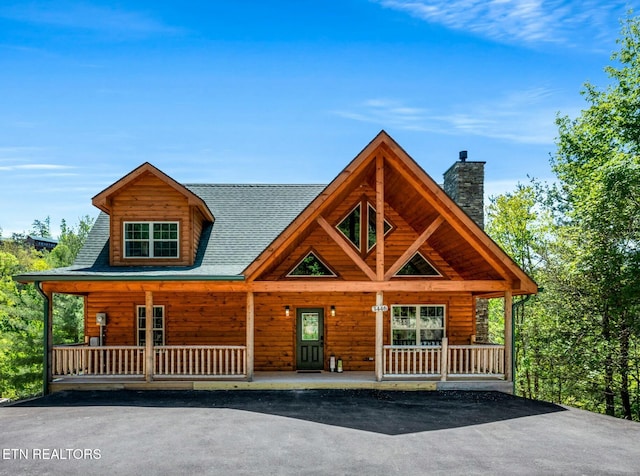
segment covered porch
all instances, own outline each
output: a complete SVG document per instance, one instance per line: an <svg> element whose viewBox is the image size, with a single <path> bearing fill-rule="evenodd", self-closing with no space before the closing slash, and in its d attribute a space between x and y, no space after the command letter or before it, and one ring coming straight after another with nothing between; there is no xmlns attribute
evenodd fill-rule
<svg viewBox="0 0 640 476"><path fill-rule="evenodd" d="M214 341L209 345L160 345L154 344L152 318L145 321L145 345L48 345L48 382L51 391L73 388L137 388L158 389L162 388L209 389L244 388L302 388L365 388L434 389L452 388L495 389L510 392L512 387L510 351L511 333L511 292L505 291L503 295L505 304L505 345L494 345L456 342L452 344L446 335L439 343L431 342L427 345L385 345L389 340L388 306L384 305L386 293L379 291L364 300L376 305L360 312L367 314L371 330L375 330L367 347L369 365L363 369L347 369L342 373L328 371L329 352L325 352L325 364L323 370L311 372L296 372L295 367L272 372L262 368L254 371L256 348L256 294L260 294L261 289L256 293L245 290L244 297L233 302L244 301L244 342L239 345L220 345ZM152 315L157 289L149 290L148 282L144 291L146 315ZM278 299L271 309L284 315L285 303L299 304L289 296L286 300ZM48 305L52 305L51 293L47 293ZM49 319L49 341L51 334L51 323Z"/></svg>
<svg viewBox="0 0 640 476"><path fill-rule="evenodd" d="M446 337L440 346L384 346L383 379L377 379L375 371L256 372L250 377L248 373L246 346L154 346L152 350L152 366L147 365L146 348L141 346L113 346L91 347L85 345L53 346L52 353L51 391L73 389L126 388L245 389L374 388L408 390L472 389L511 391L511 383L505 380L504 363L504 345L448 345Z"/></svg>

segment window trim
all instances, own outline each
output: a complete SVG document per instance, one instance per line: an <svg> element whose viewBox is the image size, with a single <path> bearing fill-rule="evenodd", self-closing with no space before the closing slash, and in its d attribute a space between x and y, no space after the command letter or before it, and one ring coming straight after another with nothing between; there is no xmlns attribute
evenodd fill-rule
<svg viewBox="0 0 640 476"><path fill-rule="evenodd" d="M122 230L122 255L123 259L139 260L176 260L180 259L180 233L180 221L123 221ZM177 246L176 249L177 253L176 256L153 256L154 247L153 228L155 224L175 224L177 229L177 238L174 240L156 240L166 242L175 241ZM149 240L135 240L126 238L127 228L129 224L142 224L149 225ZM148 242L149 246L149 256L127 256L127 242Z"/></svg>
<svg viewBox="0 0 640 476"><path fill-rule="evenodd" d="M442 330L443 334L443 338L447 336L447 304L429 303L431 304L397 304L391 305L390 314L390 337L391 345L393 345L394 321L394 309L400 307L413 307L416 311L416 325L415 329L416 333L416 342L413 344L398 344L397 345L416 346L423 346L420 342L420 321L420 309L426 307L438 307L443 309L443 328L427 328L434 330ZM433 344L425 344L429 346Z"/></svg>
<svg viewBox="0 0 640 476"><path fill-rule="evenodd" d="M145 309L145 313L146 314L146 306L144 305L136 305L136 342L137 346L143 346L146 344L140 344L140 332L142 331L146 332L146 328L140 328L140 309ZM158 328L153 326L152 332L161 331L162 339L162 343L159 345L165 345L165 332L166 324L165 305L153 305L153 310L158 308L162 309L162 327ZM145 316L145 325L147 317ZM153 345L156 346L155 342ZM145 338L146 340L146 333ZM151 318L154 319L154 317Z"/></svg>

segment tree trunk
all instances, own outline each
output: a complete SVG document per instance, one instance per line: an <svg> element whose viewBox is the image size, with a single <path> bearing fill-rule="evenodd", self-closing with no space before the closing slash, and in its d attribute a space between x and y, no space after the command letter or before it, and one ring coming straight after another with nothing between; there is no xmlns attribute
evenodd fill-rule
<svg viewBox="0 0 640 476"><path fill-rule="evenodd" d="M603 340L604 338L606 348L605 353L605 360L604 364L605 368L605 387L604 391L605 403L605 413L610 416L615 416L614 394L612 389L614 372L613 367L613 363L610 338L611 339L610 319L608 306L605 305L602 322Z"/></svg>
<svg viewBox="0 0 640 476"><path fill-rule="evenodd" d="M629 383L629 343L631 331L626 320L623 316L620 334L620 363L621 385L621 390L620 392L623 410L623 415L625 419L632 420L632 413L630 400Z"/></svg>

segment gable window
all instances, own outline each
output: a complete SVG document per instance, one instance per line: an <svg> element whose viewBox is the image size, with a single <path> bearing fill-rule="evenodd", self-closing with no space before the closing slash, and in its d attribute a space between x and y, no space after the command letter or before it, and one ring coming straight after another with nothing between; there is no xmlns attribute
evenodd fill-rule
<svg viewBox="0 0 640 476"><path fill-rule="evenodd" d="M292 270L287 276L292 277L334 277L337 275L311 250Z"/></svg>
<svg viewBox="0 0 640 476"><path fill-rule="evenodd" d="M361 209L361 204L359 203L337 226L338 230L342 232L345 237L360 251L360 241Z"/></svg>
<svg viewBox="0 0 640 476"><path fill-rule="evenodd" d="M374 207L364 199L362 202L358 203L336 227L363 256L369 253L374 247L376 243L376 211ZM384 222L384 234L387 235L394 227L385 219ZM366 212L362 212L363 208ZM362 230L366 230L363 234Z"/></svg>
<svg viewBox="0 0 640 476"><path fill-rule="evenodd" d="M431 276L440 277L442 276L421 253L417 252L407 262L396 274L396 276Z"/></svg>
<svg viewBox="0 0 640 476"><path fill-rule="evenodd" d="M153 306L153 346L159 346L164 345L164 306ZM137 346L146 346L146 306L137 306Z"/></svg>
<svg viewBox="0 0 640 476"><path fill-rule="evenodd" d="M392 344L413 346L418 345L440 345L445 334L445 305L394 305L391 310Z"/></svg>
<svg viewBox="0 0 640 476"><path fill-rule="evenodd" d="M124 258L179 258L179 226L178 222L124 222Z"/></svg>
<svg viewBox="0 0 640 476"><path fill-rule="evenodd" d="M368 234L367 251L371 251L371 249L375 246L376 242L376 211L372 205L368 203ZM392 228L391 224L385 219L384 222L384 235L386 236Z"/></svg>

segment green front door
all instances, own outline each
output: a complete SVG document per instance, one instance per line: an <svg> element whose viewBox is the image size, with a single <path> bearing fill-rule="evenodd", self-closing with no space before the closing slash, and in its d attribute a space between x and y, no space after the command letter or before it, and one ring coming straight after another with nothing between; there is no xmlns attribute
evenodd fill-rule
<svg viewBox="0 0 640 476"><path fill-rule="evenodd" d="M324 327L323 323L324 311L319 307L314 309L297 309L297 324L296 328L297 342L297 358L296 360L297 370L323 370L324 366L323 352L324 342Z"/></svg>

